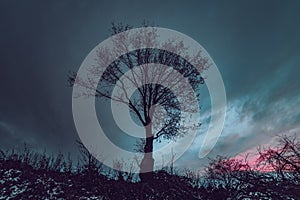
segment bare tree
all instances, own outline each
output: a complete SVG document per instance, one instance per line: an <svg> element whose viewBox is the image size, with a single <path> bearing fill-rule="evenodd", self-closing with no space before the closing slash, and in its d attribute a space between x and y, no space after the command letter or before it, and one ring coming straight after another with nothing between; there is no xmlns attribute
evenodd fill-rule
<svg viewBox="0 0 300 200"><path fill-rule="evenodd" d="M291 136L283 135L285 136L279 136L278 146L274 147L270 147L265 149L259 149L259 157L258 161L261 170L269 171L273 178L273 182L275 182L271 188L271 184L267 185L272 191L269 193L275 194L277 198L286 199L286 197L299 197L300 177L300 143L299 139L295 136Z"/></svg>
<svg viewBox="0 0 300 200"><path fill-rule="evenodd" d="M247 156L243 159L228 158L219 156L215 159L212 159L210 164L206 169L206 181L215 189L210 189L211 193L210 196L217 194L216 189L219 193L221 192L224 197L236 199L250 198L271 199L298 199L299 194L300 178L299 168L300 164L300 142L294 137L280 136L278 145L275 147L270 147L262 149L259 149L257 157L256 164L249 164Z"/></svg>
<svg viewBox="0 0 300 200"><path fill-rule="evenodd" d="M298 139L296 137L281 136L279 139L278 146L274 148L268 147L270 148L264 149L259 149L259 151L260 159L259 157L260 165L266 170L274 170L279 173L280 176L284 179L288 173L286 172L293 172L293 174L298 176L300 179L300 142L296 140Z"/></svg>
<svg viewBox="0 0 300 200"><path fill-rule="evenodd" d="M239 199L247 197L247 188L249 187L248 180L249 176L251 172L251 168L247 162L247 161L240 160L236 159L219 156L216 158L211 160L210 164L205 170L205 175L207 183L220 193L221 192L223 196L228 198ZM210 196L214 195L215 192L211 191L213 193Z"/></svg>
<svg viewBox="0 0 300 200"><path fill-rule="evenodd" d="M126 50L128 46L121 36L114 39L114 43L117 44L117 48L107 51L107 49L98 49L99 58L97 62L99 65L92 70L90 76L100 73L103 74L96 89L96 97L109 99L124 104L128 106L133 117L137 121L144 127L146 137L143 144L143 149L144 157L140 165L140 172L146 172L153 171L154 167L153 150L153 142L163 139L171 140L187 134L192 128L197 128L201 124L180 123L182 111L193 113L199 108L194 105L199 105L200 95L200 85L204 83L204 79L200 75L201 71L198 70L187 61L192 59L202 70L206 70L210 65L208 59L202 55L202 52L194 52L193 58L187 53L187 48L180 40L172 39L162 45L167 46L173 51L171 52L154 48L142 48L127 53L119 57L105 69L99 67L103 61L103 57L109 57L114 55L114 51ZM156 46L158 36L155 28L144 31L140 33L145 37L139 36L131 36L131 43L137 46L142 46L144 44ZM91 85L95 84L94 82L84 81L74 74L68 78L72 85L77 84L88 89L86 95L90 95L94 92L89 93L88 90L95 90ZM112 34L115 35L132 28L128 25L116 24L112 24ZM191 91L186 89L185 85L181 83L185 79L193 89L196 99L188 99L191 95ZM127 93L128 82L137 89L131 96ZM186 101L191 102L183 108L179 101L180 98ZM112 93L113 88L117 88L119 92L113 96ZM172 92L175 90L179 92L179 97ZM170 70L166 66L170 66L175 70ZM160 67L152 67L152 63ZM136 66L139 66L137 70L134 70ZM163 86L166 82L168 87Z"/></svg>

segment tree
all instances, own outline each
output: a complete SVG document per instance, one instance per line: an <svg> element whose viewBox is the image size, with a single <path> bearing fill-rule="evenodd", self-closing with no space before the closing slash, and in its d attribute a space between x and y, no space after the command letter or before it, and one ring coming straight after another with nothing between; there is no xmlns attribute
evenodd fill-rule
<svg viewBox="0 0 300 200"><path fill-rule="evenodd" d="M270 171L271 174L273 174L273 183L273 189L270 184L268 185L270 189L272 189L271 193L285 200L288 197L295 197L296 200L299 196L300 178L300 143L299 139L295 136L290 136L284 135L279 137L278 145L275 147L269 147L265 149L259 149L259 156L258 160L261 170Z"/></svg>
<svg viewBox="0 0 300 200"><path fill-rule="evenodd" d="M260 157L259 158L260 164L267 170L273 170L279 173L279 174L282 178L282 179L286 178L285 175L287 175L286 172L293 172L294 175L299 177L300 179L300 141L298 141L296 137L281 136L279 139L278 145L275 149L270 147L266 149L262 150L260 148L259 153Z"/></svg>
<svg viewBox="0 0 300 200"><path fill-rule="evenodd" d="M209 196L210 198L213 197L221 196L225 199L239 199L249 197L249 189L253 186L249 184L249 180L254 172L251 168L246 159L245 160L241 160L233 158L229 158L220 156L218 156L214 159L211 159L209 166L205 170L205 179L208 185L213 186L214 189L211 189Z"/></svg>
<svg viewBox="0 0 300 200"><path fill-rule="evenodd" d="M271 147L263 149L259 149L255 165L249 163L246 155L244 159L228 158L219 156L215 159L212 159L210 164L206 169L206 176L207 185L211 185L214 189L209 190L210 194L207 194L211 197L216 194L221 193L223 197L238 199L248 198L271 199L297 199L298 197L300 182L300 173L299 169L300 163L300 143L295 137L281 136L280 135L278 145L275 147Z"/></svg>
<svg viewBox="0 0 300 200"><path fill-rule="evenodd" d="M109 57L114 55L114 51L126 50L128 46L123 40L124 35L117 35L132 28L129 25L117 24L112 23L112 35L116 35L114 42L118 48L108 50L106 49L98 49L99 60L98 61L99 65L94 68L90 73L90 77L100 72L102 76L96 89L90 86L95 83L84 81L79 77L74 74L69 77L69 80L72 85L76 84L86 87L87 91L86 95L90 95L89 90L96 90L96 97L108 99L127 105L135 121L141 124L144 128L146 136L143 149L144 156L140 164L141 179L149 179L148 175L141 173L153 171L154 167L153 150L153 142L163 139L172 140L184 135L194 128L198 128L199 124L180 123L182 116L182 112L189 113L195 113L198 108L200 97L200 85L204 83L204 79L200 75L201 71L198 70L187 61L192 59L198 65L198 69L205 70L210 66L208 59L199 52L195 52L192 56L187 52L188 47L184 46L183 41L179 41L175 39L170 40L162 45L168 46L173 51L171 52L154 48L141 48L127 53L119 57L105 69L99 67L103 61L103 57ZM154 28L141 31L139 35L130 36L132 44L136 46L142 46L147 43L154 47L159 41L156 29ZM193 89L195 99L190 99L191 91L186 89L186 85L182 83L185 78ZM135 87L135 91L131 96L127 93L128 84ZM179 99L183 99L190 104L180 104ZM112 95L113 88L117 88L117 94ZM175 70L170 70L166 66L169 66ZM174 90L179 91L175 95ZM147 23L142 26L147 27ZM159 67L153 67L154 64ZM175 71L180 73L173 73Z"/></svg>

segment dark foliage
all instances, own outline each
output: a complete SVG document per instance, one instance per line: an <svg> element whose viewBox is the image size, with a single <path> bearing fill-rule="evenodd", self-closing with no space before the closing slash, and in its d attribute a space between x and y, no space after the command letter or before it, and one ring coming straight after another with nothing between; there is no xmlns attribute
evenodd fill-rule
<svg viewBox="0 0 300 200"><path fill-rule="evenodd" d="M18 199L104 199L175 199L182 198L195 199L200 195L199 190L194 187L190 184L191 180L183 176L175 175L171 175L165 171L160 171L153 173L153 181L145 183L137 182L135 183L128 179L116 176L111 178L107 175L103 175L100 170L101 166L87 162L73 170L66 168L66 163L60 153L56 158L51 161L51 157L44 154L31 154L36 156L30 157L30 162L26 163L23 154L18 154L9 152L2 157L0 164L0 175L1 179L0 184L0 199L5 199L9 198ZM58 162L61 162L58 168ZM112 170L108 173L112 174ZM62 159L62 162L58 161Z"/></svg>
<svg viewBox="0 0 300 200"><path fill-rule="evenodd" d="M14 150L5 152L0 150L0 199L300 199L299 194L300 189L299 168L300 153L299 143L296 139L284 136L280 140L277 148L268 148L263 150L259 150L258 154L257 165L255 166L249 164L246 158L242 160L231 158L219 157L212 159L204 174L200 175L190 170L182 170L180 171L169 168L151 173L151 181L139 181L137 174L126 173L107 168L92 157L79 141L78 144L81 154L78 164L74 165L70 156L65 157L62 153L58 153L56 156L48 155L46 151L39 153L34 152L25 145L24 149L21 153ZM116 165L122 166L123 162L117 161ZM267 168L268 170L262 171Z"/></svg>

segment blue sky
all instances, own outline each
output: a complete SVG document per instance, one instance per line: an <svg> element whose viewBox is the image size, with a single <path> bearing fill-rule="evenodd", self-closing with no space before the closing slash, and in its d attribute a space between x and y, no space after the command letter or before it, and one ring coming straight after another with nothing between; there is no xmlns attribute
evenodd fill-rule
<svg viewBox="0 0 300 200"><path fill-rule="evenodd" d="M300 95L299 91L300 81L300 30L299 26L300 16L300 2L295 0L285 1L182 1L60 1L4 1L0 3L0 11L1 30L0 34L1 58L0 88L1 92L0 105L0 148L18 147L24 142L31 144L34 148L41 149L45 147L51 151L75 151L75 141L78 137L73 122L71 107L71 89L67 85L67 76L69 71L77 71L82 61L91 49L109 36L110 22L122 22L138 27L144 19L153 22L159 26L176 30L188 35L200 43L211 56L221 72L225 85L228 103L227 116L223 132L216 146L209 156L213 157L218 154L235 155L257 146L269 144L277 134L285 133L292 134L299 134L300 120ZM177 164L187 163L194 168L206 162L198 159L198 147L203 138L200 132L194 143ZM204 122L209 118L209 97L204 91L201 115ZM201 131L205 132L207 123L203 124Z"/></svg>

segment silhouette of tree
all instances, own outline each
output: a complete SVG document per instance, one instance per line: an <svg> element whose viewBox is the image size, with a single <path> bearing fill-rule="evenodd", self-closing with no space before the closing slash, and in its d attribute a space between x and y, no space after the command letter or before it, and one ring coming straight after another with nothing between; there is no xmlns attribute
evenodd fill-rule
<svg viewBox="0 0 300 200"><path fill-rule="evenodd" d="M268 176L272 175L272 179L268 178L274 183L265 186L266 190L272 190L269 192L278 198L285 199L288 197L299 197L300 179L300 142L296 136L289 136L285 135L279 137L278 145L275 147L271 147L264 149L259 149L259 156L258 160L260 169L265 171L269 171ZM266 182L270 184L270 181Z"/></svg>
<svg viewBox="0 0 300 200"><path fill-rule="evenodd" d="M209 195L210 196L214 195L221 196L225 199L229 198L236 199L240 199L247 196L249 192L247 189L249 186L248 182L246 181L249 177L251 173L252 169L246 161L219 156L216 158L211 160L210 164L206 169L206 181L214 188Z"/></svg>
<svg viewBox="0 0 300 200"><path fill-rule="evenodd" d="M257 165L250 165L247 160L247 156L243 159L228 158L220 156L214 159L212 159L210 164L206 169L206 183L213 187L207 190L209 198L221 196L225 198L238 199L248 198L271 199L297 199L299 196L300 178L299 173L300 153L300 142L294 137L282 136L279 140L278 145L275 147L264 149L259 149L258 153L258 157L256 161Z"/></svg>
<svg viewBox="0 0 300 200"><path fill-rule="evenodd" d="M279 173L282 179L283 179L287 178L285 172L293 172L293 175L300 177L300 142L299 140L298 142L296 137L289 137L285 135L280 137L279 138L278 146L274 148L269 147L269 148L262 150L260 148L259 153L260 157L259 160L262 167L263 165L266 170L274 170Z"/></svg>
<svg viewBox="0 0 300 200"><path fill-rule="evenodd" d="M199 105L200 94L199 89L204 80L201 76L199 71L187 61L188 55L187 48L182 42L175 39L168 41L162 45L172 48L174 53L156 48L141 48L116 58L114 62L104 69L100 67L103 62L103 57L110 57L121 50L126 50L128 45L123 42L124 35L114 38L114 43L118 44L116 48L109 51L106 49L98 49L99 60L98 61L99 65L92 70L90 76L92 76L101 72L102 76L98 84L98 88L93 88L94 82L88 82L83 80L74 74L69 77L69 81L72 86L80 85L91 91L96 90L96 97L109 99L124 104L128 106L133 117L137 121L145 128L145 135L143 150L144 156L140 164L140 173L152 171L154 167L153 150L153 142L163 139L171 140L187 134L192 128L196 128L201 124L180 123L181 115L181 111L192 112L196 111L195 105ZM158 42L158 37L156 29L152 28L140 32L140 35L136 35L130 36L132 44L136 46L144 46L145 44L155 46ZM207 58L202 56L201 52L196 52L192 58L202 70L206 70L210 65ZM132 28L132 26L112 23L112 35L116 35ZM196 97L195 99L187 99L191 92L180 82L184 79L187 80L194 90ZM127 93L127 87L126 83L132 84L136 89L135 93L130 97ZM187 105L181 105L177 98L180 98L194 102ZM152 177L145 173L141 175L141 179L145 180ZM117 88L119 93L112 97L112 88ZM163 66L169 66L180 73L174 73ZM177 90L181 97L175 96L171 89ZM160 66L155 68L151 67L153 63ZM162 86L168 81L169 88ZM137 66L139 66L139 70L132 70ZM87 92L85 95L95 94ZM142 26L148 26L146 23ZM157 82L161 84L152 84ZM183 57L178 55L185 55Z"/></svg>

